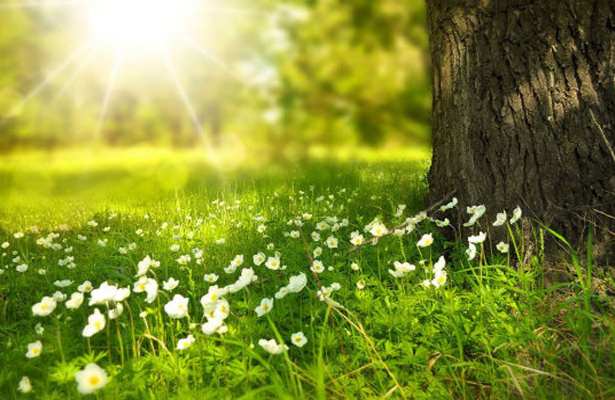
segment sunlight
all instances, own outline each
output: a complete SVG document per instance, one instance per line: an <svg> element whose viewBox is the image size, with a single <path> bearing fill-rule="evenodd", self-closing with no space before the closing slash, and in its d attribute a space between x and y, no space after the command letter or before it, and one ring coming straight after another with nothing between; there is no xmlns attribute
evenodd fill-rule
<svg viewBox="0 0 615 400"><path fill-rule="evenodd" d="M112 94L115 87L117 76L123 61L123 54L116 54L110 73L106 87L105 95L103 101L102 107L96 131L96 138L100 137L108 111L110 106Z"/></svg>
<svg viewBox="0 0 615 400"><path fill-rule="evenodd" d="M88 25L93 41L102 47L120 47L143 51L158 51L173 41L175 37L182 33L192 17L196 14L199 4L197 0L91 0L88 9Z"/></svg>

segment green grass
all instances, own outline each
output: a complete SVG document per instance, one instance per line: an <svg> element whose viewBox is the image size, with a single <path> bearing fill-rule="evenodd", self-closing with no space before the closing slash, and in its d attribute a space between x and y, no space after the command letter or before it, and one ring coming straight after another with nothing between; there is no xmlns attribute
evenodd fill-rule
<svg viewBox="0 0 615 400"><path fill-rule="evenodd" d="M376 244L353 249L349 242L350 231L361 230L376 217L391 229L424 208L426 161L418 152L382 160L372 154L358 161L327 157L301 163L276 163L257 159L233 163L232 155L219 154L216 161L196 153L140 149L135 150L14 154L0 159L0 243L11 243L1 254L0 297L0 398L79 399L74 373L94 361L110 374L110 383L96 394L98 399L185 398L211 399L356 398L471 399L481 398L578 399L615 397L615 330L612 277L592 264L591 257L571 254L570 261L547 267L539 251L522 263L486 247L474 262L465 257L466 238L446 239L445 230L425 220L410 235L384 237ZM161 290L155 303L145 304L143 293L132 293L126 302L124 313L88 341L80 334L94 308L85 304L71 312L61 303L49 317L33 317L31 306L59 289L70 296L85 279L97 286L106 281L125 287L134 285L138 262L148 254L162 263L154 272L159 283L173 276L181 282L171 294ZM235 281L242 267L253 266L252 255L262 251L269 256L278 251L287 270L273 272L262 265L254 268L259 279L242 291L227 295L231 310L226 334L207 336L200 331L202 309L199 301L210 285L203 280L204 273L218 273L220 287ZM273 311L258 319L253 308L302 271L309 277L305 290L274 301ZM333 234L339 241L338 249L330 249L310 237L317 223L329 217L349 220L335 232L322 231L322 240ZM189 298L190 319L171 320L162 308L176 292ZM440 255L446 256L448 281L439 289L420 286ZM257 344L261 338L283 340L291 348L281 355L269 355ZM408 260L418 268L399 280L387 273L393 262ZM526 254L529 244L514 224L511 228L511 253ZM331 269L316 276L309 269L315 246L324 247L320 260ZM326 303L317 298L318 289L338 281L341 286ZM41 357L26 359L27 344L38 340L44 343ZM230 275L223 270L237 254L245 254L245 264ZM16 391L21 376L30 376L34 391L27 396ZM197 341L186 351L174 350L178 339L192 333ZM303 331L309 342L301 349L290 344L290 334ZM35 243L52 232L58 233L56 250ZM418 250L416 243L423 233L434 233L433 246ZM54 286L55 280L71 279L74 283L64 290ZM192 254L192 261L183 267L175 260L182 254ZM540 248L541 235L551 233L535 228L534 248ZM74 257L74 270L57 264L68 256ZM195 262L194 248L203 249L202 263ZM403 216L395 216L398 204L408 205ZM137 247L123 254L118 249L133 243ZM16 264L27 263L27 272L16 272ZM292 229L302 232L298 240L287 235ZM34 331L37 322L46 329L41 336ZM180 252L170 251L172 244L180 244ZM287 225L300 218L303 226ZM15 232L25 232L24 238L14 238ZM264 233L257 232L260 224L267 225ZM138 314L146 310L147 324ZM551 280L556 270L560 279Z"/></svg>

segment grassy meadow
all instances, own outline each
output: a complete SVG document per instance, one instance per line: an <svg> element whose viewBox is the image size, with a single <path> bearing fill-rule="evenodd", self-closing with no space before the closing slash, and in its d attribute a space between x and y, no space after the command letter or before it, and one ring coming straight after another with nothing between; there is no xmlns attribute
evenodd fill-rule
<svg viewBox="0 0 615 400"><path fill-rule="evenodd" d="M612 274L594 264L591 257L568 250L568 259L546 265L540 250L544 237L558 235L535 226L528 237L510 209L498 228L505 239L500 243L479 234L494 223L477 214L472 237L460 237L446 222L447 211L424 203L428 154L418 150L385 157L367 152L356 158L315 153L309 160L276 162L221 153L212 159L196 151L140 149L13 153L0 157L0 398L75 399L86 395L100 399L346 399L362 398L427 399L615 399L615 328ZM91 363L102 369L82 382L76 376ZM444 208L453 208L452 199L442 199Z"/></svg>

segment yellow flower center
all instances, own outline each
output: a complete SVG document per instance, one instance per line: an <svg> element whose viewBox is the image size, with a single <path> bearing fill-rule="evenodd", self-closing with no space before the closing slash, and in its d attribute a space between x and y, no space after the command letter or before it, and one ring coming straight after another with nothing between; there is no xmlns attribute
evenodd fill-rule
<svg viewBox="0 0 615 400"><path fill-rule="evenodd" d="M91 386L95 386L98 385L101 381L100 377L96 375L92 375L88 378L88 382Z"/></svg>

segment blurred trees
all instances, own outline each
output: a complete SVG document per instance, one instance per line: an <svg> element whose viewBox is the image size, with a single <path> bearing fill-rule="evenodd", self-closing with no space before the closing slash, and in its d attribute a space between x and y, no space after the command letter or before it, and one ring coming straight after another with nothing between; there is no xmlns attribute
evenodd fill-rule
<svg viewBox="0 0 615 400"><path fill-rule="evenodd" d="M424 3L420 0L299 0L293 1L261 0L257 1L236 1L224 11L229 2L220 2L205 16L197 32L189 32L195 41L169 48L178 77L198 116L200 128L210 143L242 143L252 145L305 148L305 144L340 145L427 144L429 140L431 97L429 79L428 41L425 26ZM73 50L83 44L83 23L77 11L64 8L0 8L0 147L71 145L99 140L111 145L154 143L181 146L195 145L201 139L180 94L176 83L160 60L126 61L118 75L104 123L100 125L101 111L113 62L111 55L94 52L55 76L54 71ZM24 99L46 77L52 77L49 84L20 106Z"/></svg>

